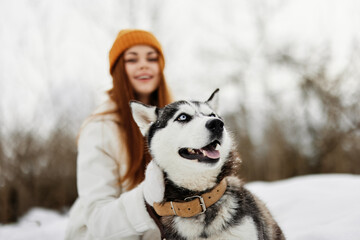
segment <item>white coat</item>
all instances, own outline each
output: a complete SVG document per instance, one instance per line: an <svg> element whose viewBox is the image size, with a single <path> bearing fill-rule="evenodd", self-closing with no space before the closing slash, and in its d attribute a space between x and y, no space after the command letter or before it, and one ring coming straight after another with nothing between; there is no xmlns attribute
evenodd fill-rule
<svg viewBox="0 0 360 240"><path fill-rule="evenodd" d="M155 223L146 210L143 195L142 184L129 191L119 184L119 178L124 175L126 170L128 157L124 142L123 137L119 135L119 127L116 122L117 120L114 114L108 114L88 118L83 125L80 134L78 142L77 177L78 198L70 210L70 215L65 240L80 240L84 239L89 240L95 239L108 240L117 240L160 239L160 233ZM95 112L101 112L109 110L115 107L114 103L109 100Z"/></svg>

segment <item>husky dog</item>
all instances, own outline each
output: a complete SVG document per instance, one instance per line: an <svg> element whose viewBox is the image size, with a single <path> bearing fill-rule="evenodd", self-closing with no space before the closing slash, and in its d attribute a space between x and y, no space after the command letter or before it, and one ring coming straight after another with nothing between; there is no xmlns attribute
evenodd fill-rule
<svg viewBox="0 0 360 240"><path fill-rule="evenodd" d="M245 188L237 173L238 167L241 161L234 150L234 146L221 118L216 114L218 89L205 102L193 101L178 101L161 108L150 106L137 102L130 103L134 119L146 139L153 159L163 172L165 183L165 190L162 202L153 204L156 213L163 238L180 240L197 239L244 239L248 240L255 239L285 239L281 230L263 203Z"/></svg>

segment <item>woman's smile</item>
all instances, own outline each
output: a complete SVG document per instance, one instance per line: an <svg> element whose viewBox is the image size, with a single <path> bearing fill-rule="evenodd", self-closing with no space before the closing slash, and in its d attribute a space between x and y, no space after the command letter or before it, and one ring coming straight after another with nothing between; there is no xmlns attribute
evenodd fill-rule
<svg viewBox="0 0 360 240"><path fill-rule="evenodd" d="M135 75L135 79L140 80L151 80L153 77L153 75L145 73L144 74L140 74L136 76Z"/></svg>

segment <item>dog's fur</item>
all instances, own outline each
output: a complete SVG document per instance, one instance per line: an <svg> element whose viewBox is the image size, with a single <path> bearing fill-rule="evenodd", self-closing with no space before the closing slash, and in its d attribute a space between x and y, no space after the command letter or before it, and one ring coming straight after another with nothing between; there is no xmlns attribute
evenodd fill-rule
<svg viewBox="0 0 360 240"><path fill-rule="evenodd" d="M233 144L228 132L223 126L222 119L216 114L218 89L216 90L206 102L190 101L178 101L161 108L147 106L138 102L131 102L133 116L143 135L147 137L147 142L154 161L163 170L165 179L165 190L163 202L170 201L183 201L186 197L200 195L213 189L225 177L227 181L227 189L221 199L207 209L204 213L188 218L184 218L177 216L171 216L159 217L163 227L166 240L173 239L179 240L196 239L285 239L281 230L263 203L256 197L243 187L244 183L239 179L237 171L241 161L234 150ZM190 159L180 153L182 149L202 149L214 141L219 144L216 149L209 150L216 154L209 157L205 153L204 158Z"/></svg>

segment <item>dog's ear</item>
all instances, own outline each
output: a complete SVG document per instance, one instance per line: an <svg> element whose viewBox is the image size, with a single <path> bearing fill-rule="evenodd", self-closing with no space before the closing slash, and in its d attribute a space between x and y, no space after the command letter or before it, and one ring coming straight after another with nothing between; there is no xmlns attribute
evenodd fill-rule
<svg viewBox="0 0 360 240"><path fill-rule="evenodd" d="M217 88L211 95L209 99L204 103L207 103L216 113L218 109L218 96L219 88Z"/></svg>
<svg viewBox="0 0 360 240"><path fill-rule="evenodd" d="M132 113L133 118L138 126L143 136L144 135L145 136L149 129L152 123L156 121L157 116L156 111L156 107L154 106L149 106L140 102L136 101L130 101L130 106Z"/></svg>

